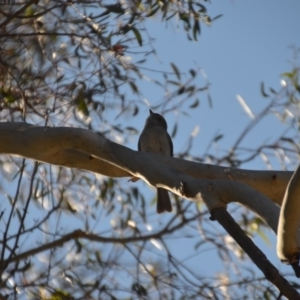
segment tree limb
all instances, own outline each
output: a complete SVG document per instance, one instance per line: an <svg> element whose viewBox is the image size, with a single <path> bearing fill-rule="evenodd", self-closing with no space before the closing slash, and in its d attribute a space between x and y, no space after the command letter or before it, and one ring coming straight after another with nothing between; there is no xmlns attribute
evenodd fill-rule
<svg viewBox="0 0 300 300"><path fill-rule="evenodd" d="M300 164L297 169L294 173L287 187L284 197L280 214L280 219L278 229L278 233L277 254L279 258L283 261L287 263L293 263L298 262L299 258L299 235L300 213L300 207L299 203L300 193Z"/></svg>
<svg viewBox="0 0 300 300"><path fill-rule="evenodd" d="M212 219L218 221L230 235L248 255L257 266L263 273L267 279L279 289L280 293L289 299L300 299L300 295L298 293L289 283L285 278L280 275L278 271L273 265L267 258L264 254L244 232L227 211L223 208L218 208L211 211Z"/></svg>
<svg viewBox="0 0 300 300"><path fill-rule="evenodd" d="M234 170L184 161L159 154L134 151L121 145L114 143L91 131L77 128L58 127L60 128L39 127L23 123L0 123L0 153L15 154L41 161L71 167L81 167L95 171L102 174L117 174L138 177L156 187L161 187L167 189L176 194L196 202L204 201L210 210L219 207L224 207L231 202L238 202L255 211L276 233L278 218L278 208L268 198L261 195L247 184L247 170ZM210 179L200 179L195 176L195 169L200 169L199 173L204 175L204 170L209 170L206 175ZM258 182L253 178L252 183ZM216 178L223 178L227 180Z"/></svg>
<svg viewBox="0 0 300 300"><path fill-rule="evenodd" d="M76 128L58 127L60 128L40 127L24 123L0 123L0 153L6 154L17 155L52 164L82 169L102 174L111 177L128 177L133 175L132 171L112 162L122 156L126 149L127 153L126 158L134 156L141 160L149 160L151 157L154 161L195 178L204 178L213 180L220 179L225 179L229 181L237 181L249 185L271 199L279 205L281 205L285 190L292 173L285 171L257 171L229 168L192 162L181 159L165 156L155 153L138 153L120 145L111 142L102 136L88 130ZM114 158L112 158L112 152L113 148L120 153L114 153ZM104 144L106 147L106 153L102 152Z"/></svg>

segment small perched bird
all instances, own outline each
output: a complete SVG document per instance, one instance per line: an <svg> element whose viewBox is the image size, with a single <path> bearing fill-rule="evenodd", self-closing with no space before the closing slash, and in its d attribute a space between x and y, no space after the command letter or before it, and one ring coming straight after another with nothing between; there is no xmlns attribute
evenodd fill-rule
<svg viewBox="0 0 300 300"><path fill-rule="evenodd" d="M146 121L145 126L140 136L138 143L138 150L145 152L158 152L166 155L173 156L173 144L170 136L167 131L167 124L165 119L160 114L154 113L150 110L150 115ZM172 212L172 207L168 192L167 190L161 188L157 188L157 213L161 213L165 211Z"/></svg>

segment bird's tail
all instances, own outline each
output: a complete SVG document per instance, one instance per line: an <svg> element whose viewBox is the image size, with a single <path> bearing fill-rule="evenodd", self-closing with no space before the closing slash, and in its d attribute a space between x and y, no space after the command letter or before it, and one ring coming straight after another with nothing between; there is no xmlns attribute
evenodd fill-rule
<svg viewBox="0 0 300 300"><path fill-rule="evenodd" d="M170 212L172 211L172 207L169 195L167 190L160 188L158 188L157 191L157 213L162 213L166 211Z"/></svg>

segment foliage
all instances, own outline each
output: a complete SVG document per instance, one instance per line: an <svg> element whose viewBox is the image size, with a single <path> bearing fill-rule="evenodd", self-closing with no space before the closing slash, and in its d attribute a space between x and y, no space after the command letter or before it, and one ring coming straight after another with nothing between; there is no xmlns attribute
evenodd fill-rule
<svg viewBox="0 0 300 300"><path fill-rule="evenodd" d="M175 197L175 214L158 218L141 190L142 183L130 184L124 179L112 179L81 171L43 164L9 156L1 156L0 207L1 238L1 271L0 294L15 299L157 299L207 299L228 297L238 299L254 296L270 298L276 294L265 279L257 276L251 269L243 269L239 262L246 259L231 239L214 224L209 221L209 215L201 204L186 203ZM49 126L76 126L97 131L118 142L126 143L141 130L133 125L141 110L150 104L143 92L143 85L150 84L157 87L166 97L151 107L164 112L186 113L199 107L198 94L209 95L209 85L196 67L181 71L173 62L168 71L147 70L151 60L157 57L155 42L148 32L149 22L157 20L183 27L189 39L198 40L202 24L209 24L216 19L207 15L206 3L202 1L124 1L113 4L109 1L37 1L6 3L0 9L0 121L20 121ZM293 160L298 158L299 100L299 68L295 65L291 72L283 74L286 84L280 91L271 90L267 92L262 84L262 94L269 102L258 118L249 125L225 155L212 155L209 148L223 139L221 134L214 137L203 155L192 155L193 136L188 140L186 149L177 156L199 161L238 167L259 156L269 157L276 154L284 166L286 156ZM274 114L289 127L289 134L284 133L271 143L250 149L240 148L240 142L260 119L269 114ZM250 235L261 234L264 238L263 225L258 219L240 210L237 215L240 224ZM223 262L224 272L208 277L204 268L210 268L209 262L218 259ZM186 243L186 254L178 253L177 244ZM245 277L236 276L236 269L246 273ZM177 132L177 123L173 130L173 137ZM193 265L195 255L199 265Z"/></svg>
<svg viewBox="0 0 300 300"><path fill-rule="evenodd" d="M146 19L161 18L163 22L170 22L177 17L184 25L188 36L193 35L195 39L200 32L200 22L207 19L205 6L199 2L171 1L161 2L153 1L127 1L114 3L102 1L30 1L25 5L16 3L4 5L2 9L3 20L0 25L1 31L1 94L3 98L1 110L9 110L12 114L7 119L21 120L34 118L34 122L54 124L67 122L65 116L70 116L67 120L84 126L95 126L86 120L88 116L99 121L106 130L113 130L113 125L104 118L103 113L118 110L120 114L136 115L143 97L140 83L145 77L143 66L156 54L152 38L147 36ZM182 83L177 71L175 80L169 79L168 72L163 72L163 78L150 80L163 88L173 83L174 87L170 93L174 104L176 98L191 97L199 89L193 84L198 70L192 70ZM131 62L131 54L135 55L135 61ZM118 130L122 129L119 123Z"/></svg>

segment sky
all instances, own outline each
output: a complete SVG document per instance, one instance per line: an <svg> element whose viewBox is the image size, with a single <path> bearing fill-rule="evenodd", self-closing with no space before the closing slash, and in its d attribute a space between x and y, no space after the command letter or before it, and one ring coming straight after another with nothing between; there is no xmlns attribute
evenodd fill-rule
<svg viewBox="0 0 300 300"><path fill-rule="evenodd" d="M214 135L221 133L226 134L214 151L227 151L236 140L244 127L248 125L251 121L237 100L237 94L242 97L255 115L268 105L269 101L261 96L260 85L263 81L266 88L280 89L281 74L290 71L292 67L293 51L292 46L300 47L300 1L276 1L272 0L256 1L213 1L208 6L208 14L212 17L224 14L210 26L202 25L202 32L198 42L189 42L181 26L168 25L163 31L159 20L153 22L149 28L150 35L155 37L157 51L159 59L156 68L167 69L171 61L181 68L201 67L211 85L210 89L213 105L211 109L205 95L200 96L200 106L187 117L179 116L180 125L179 132L174 139L174 152L182 150L187 139L187 133L191 133L195 126L199 126L200 130L193 149L193 153L202 154ZM254 145L273 138L282 127L274 117L269 117L252 132L246 139L242 145ZM269 237L272 244L268 245L259 237L254 240L276 267L291 274L291 268L281 264L276 255L276 236L270 231ZM153 106L164 97L149 87L146 91L147 99ZM249 163L244 168L265 170L267 166L261 161L257 160ZM173 124L178 118L173 112L165 115L171 132ZM203 253L200 261L213 260L209 253ZM280 166L274 161L272 167L278 170ZM136 146L137 140L132 140L132 148ZM148 114L146 107L144 119ZM297 166L290 166L291 171ZM183 250L179 247L178 252Z"/></svg>

